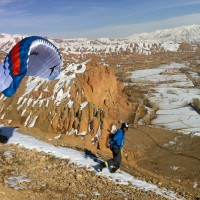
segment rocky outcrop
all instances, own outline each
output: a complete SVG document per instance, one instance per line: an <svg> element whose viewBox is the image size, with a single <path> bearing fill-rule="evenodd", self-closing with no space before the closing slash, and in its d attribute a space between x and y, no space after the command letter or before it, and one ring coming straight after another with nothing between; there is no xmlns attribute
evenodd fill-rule
<svg viewBox="0 0 200 200"><path fill-rule="evenodd" d="M86 143L88 148L101 148L102 150L106 150L105 144L108 133L108 131L113 123L117 125L123 121L128 120L132 114L132 105L127 99L126 95L122 93L123 86L122 83L118 82L114 74L114 69L110 67L106 67L100 64L97 60L93 59L87 63L77 64L72 64L69 66L64 66L64 68L59 79L52 81L45 80L34 77L26 77L23 81L18 91L13 97L9 98L4 97L2 93L0 97L0 118L1 122L14 126L25 127L32 129L36 129L46 133L53 133L57 134L70 135L74 140L78 137L82 137L82 141L78 144L84 148ZM84 141L83 138L87 138L87 142Z"/></svg>

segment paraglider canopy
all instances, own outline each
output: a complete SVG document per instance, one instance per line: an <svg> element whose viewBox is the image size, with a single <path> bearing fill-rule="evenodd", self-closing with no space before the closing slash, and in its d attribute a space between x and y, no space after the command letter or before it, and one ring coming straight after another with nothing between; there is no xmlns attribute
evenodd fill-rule
<svg viewBox="0 0 200 200"><path fill-rule="evenodd" d="M10 97L15 94L21 82L25 75L28 76L37 76L43 78L48 78L49 80L53 80L59 75L62 64L62 59L60 54L56 46L46 39L38 36L32 36L24 39L19 42L13 47L0 66L0 90L5 96Z"/></svg>

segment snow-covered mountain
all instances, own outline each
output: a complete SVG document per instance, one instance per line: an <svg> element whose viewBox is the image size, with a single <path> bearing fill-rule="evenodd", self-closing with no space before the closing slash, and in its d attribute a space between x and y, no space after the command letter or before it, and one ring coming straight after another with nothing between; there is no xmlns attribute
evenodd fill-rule
<svg viewBox="0 0 200 200"><path fill-rule="evenodd" d="M114 39L105 38L101 38L93 40L85 39L87 38L63 39L50 39L56 46L60 48L62 53L67 55L71 54L78 55L83 54L81 55L90 54L106 54L117 53L117 54L125 52L131 53L135 52L143 54L151 54L151 52L168 51L177 51L181 42L186 42L194 44L200 43L200 25L192 25L190 26L185 26L172 29L158 30L154 32L148 33L135 34L126 38ZM13 46L16 42L27 36L4 34L0 34L0 49L4 52L8 52Z"/></svg>
<svg viewBox="0 0 200 200"><path fill-rule="evenodd" d="M148 33L135 34L127 38L130 41L154 41L161 42L161 43L170 41L173 42L178 43L182 42L195 43L199 43L200 41L200 25L192 25L188 26L184 26L171 29L158 30L154 32Z"/></svg>

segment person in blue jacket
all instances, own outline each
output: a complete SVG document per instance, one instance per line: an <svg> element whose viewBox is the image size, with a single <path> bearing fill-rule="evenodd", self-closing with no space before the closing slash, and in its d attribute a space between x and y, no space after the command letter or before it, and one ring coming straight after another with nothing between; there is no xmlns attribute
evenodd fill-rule
<svg viewBox="0 0 200 200"><path fill-rule="evenodd" d="M124 145L125 136L125 132L128 131L128 123L122 123L121 128L117 130L117 131L114 136L110 141L110 148L112 152L113 156L113 158L99 164L99 170L102 171L102 169L106 167L109 168L111 166L112 166L111 173L113 173L117 171L120 167L121 162L122 158L121 154L121 150Z"/></svg>

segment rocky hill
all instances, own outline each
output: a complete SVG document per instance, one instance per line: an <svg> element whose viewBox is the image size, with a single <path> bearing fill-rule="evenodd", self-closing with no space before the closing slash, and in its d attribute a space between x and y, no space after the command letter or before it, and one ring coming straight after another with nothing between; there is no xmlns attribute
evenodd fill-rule
<svg viewBox="0 0 200 200"><path fill-rule="evenodd" d="M104 149L106 144L106 140L108 133L107 129L110 129L112 124L118 124L122 121L129 120L132 115L133 108L126 95L122 92L123 84L116 80L113 69L103 66L96 60L92 60L81 64L72 64L68 66L63 66L63 70L57 80L51 81L44 80L36 77L26 77L23 81L17 93L11 98L6 98L2 93L0 97L0 118L2 123L13 126L27 127L31 130L40 130L41 132L68 135L81 138L86 137L88 142L80 140L79 146L87 145L87 148L96 148L95 143L98 143L98 148Z"/></svg>
<svg viewBox="0 0 200 200"><path fill-rule="evenodd" d="M152 179L148 179L149 183L138 180L134 181L139 183L137 187L131 182L131 178L127 179L128 184L124 184L120 177L123 177L123 172L121 172L117 175L111 174L111 175L115 181L100 174L95 171L84 166L81 167L75 163L68 159L63 159L47 154L44 152L38 152L33 149L26 149L16 145L11 144L5 145L0 145L0 151L1 155L0 160L1 165L0 172L0 190L1 200L26 200L30 199L33 200L38 199L42 200L55 199L71 199L75 200L80 199L97 199L101 200L108 199L141 199L145 200L150 199L160 200L171 199L178 199L179 194L182 190L182 188L177 189L176 193L171 191L169 186L163 189L152 184ZM140 184L146 186L146 190L140 187ZM139 174L140 179L144 177ZM184 195L190 198L191 195Z"/></svg>

